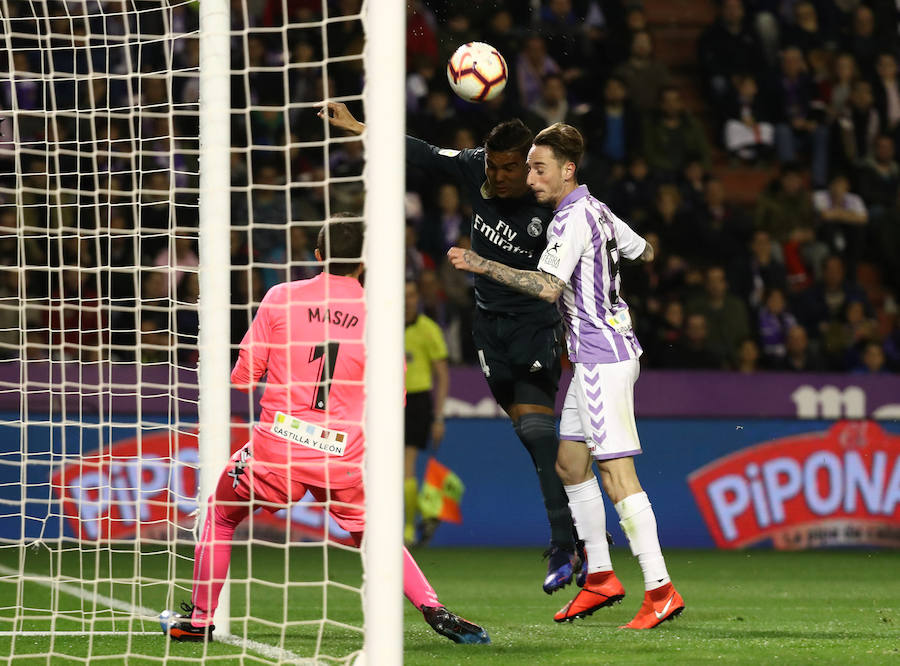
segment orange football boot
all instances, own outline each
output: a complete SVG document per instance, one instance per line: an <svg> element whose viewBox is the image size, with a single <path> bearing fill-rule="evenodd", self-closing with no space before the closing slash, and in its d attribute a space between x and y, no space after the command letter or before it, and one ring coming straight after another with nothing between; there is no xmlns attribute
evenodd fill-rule
<svg viewBox="0 0 900 666"><path fill-rule="evenodd" d="M684 600L676 590L671 582L662 586L645 592L645 597L642 605L635 617L627 624L619 628L640 629L649 629L657 626L663 622L670 620L679 615L685 608Z"/></svg>
<svg viewBox="0 0 900 666"><path fill-rule="evenodd" d="M598 609L610 606L622 600L626 594L624 588L613 571L589 573L584 586L570 602L554 615L554 621L558 622L571 621L577 618L583 618L592 614Z"/></svg>

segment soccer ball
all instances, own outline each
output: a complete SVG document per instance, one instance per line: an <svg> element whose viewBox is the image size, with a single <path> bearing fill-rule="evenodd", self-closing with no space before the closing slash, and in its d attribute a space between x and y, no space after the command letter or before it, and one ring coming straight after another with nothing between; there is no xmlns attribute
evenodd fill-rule
<svg viewBox="0 0 900 666"><path fill-rule="evenodd" d="M505 61L499 51L486 43L478 42L469 42L459 47L449 59L447 67L447 76L451 89L462 99L472 102L481 102L492 99L504 89L508 76L508 69Z"/></svg>

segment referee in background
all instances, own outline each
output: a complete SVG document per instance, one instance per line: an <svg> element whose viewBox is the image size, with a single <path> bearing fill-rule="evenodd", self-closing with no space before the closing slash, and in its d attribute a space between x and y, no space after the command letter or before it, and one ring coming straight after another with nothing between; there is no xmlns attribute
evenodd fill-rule
<svg viewBox="0 0 900 666"><path fill-rule="evenodd" d="M418 503L418 483L416 477L416 465L419 452L426 450L430 438L435 450L439 447L445 432L443 412L449 388L448 351L443 334L437 323L419 311L419 292L417 282L407 280L405 288L405 346L406 368L405 443L405 471L404 492L405 510L404 541L407 546L417 543L415 525ZM437 526L436 519L423 522L419 543L427 543Z"/></svg>

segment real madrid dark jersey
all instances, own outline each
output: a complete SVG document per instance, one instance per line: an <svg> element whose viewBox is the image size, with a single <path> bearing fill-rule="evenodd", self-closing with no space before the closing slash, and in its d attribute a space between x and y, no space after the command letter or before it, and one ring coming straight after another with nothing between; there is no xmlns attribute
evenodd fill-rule
<svg viewBox="0 0 900 666"><path fill-rule="evenodd" d="M482 188L485 182L485 149L481 148L458 151L438 148L418 139L406 136L406 159L409 168L447 177L457 184L463 197L467 199L473 210L471 237L473 250L483 257L517 269L536 270L538 261L546 245L546 230L554 212L550 208L539 205L531 193L516 199L483 196ZM474 287L477 307L486 311L502 313L527 313L546 316L548 321L557 321L560 316L556 305L521 293L481 275L474 275Z"/></svg>

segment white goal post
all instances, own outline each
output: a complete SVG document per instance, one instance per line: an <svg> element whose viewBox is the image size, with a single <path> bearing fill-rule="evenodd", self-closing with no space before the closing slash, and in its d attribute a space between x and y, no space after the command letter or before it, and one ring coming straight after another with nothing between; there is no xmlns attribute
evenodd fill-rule
<svg viewBox="0 0 900 666"><path fill-rule="evenodd" d="M402 535L405 3L398 0L321 1L321 10L287 0L0 0L0 654L81 663L137 658L162 663L175 656L197 664L239 659L254 663L403 663ZM260 392L248 396L231 391L229 375L239 341L268 285L316 271L307 244L324 221L348 209L366 221L366 463L367 530L360 556L321 505L307 500L290 512L250 515L235 542L236 556L215 617L217 642L177 653L156 620L157 612L189 599L196 528L230 453L246 438ZM353 170L360 140L335 131L315 113L324 100L344 101L365 114L364 169ZM318 580L297 576L298 561L321 569ZM311 599L308 612L293 600Z"/></svg>

